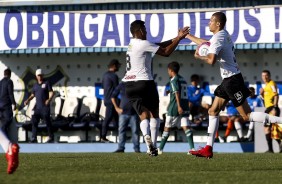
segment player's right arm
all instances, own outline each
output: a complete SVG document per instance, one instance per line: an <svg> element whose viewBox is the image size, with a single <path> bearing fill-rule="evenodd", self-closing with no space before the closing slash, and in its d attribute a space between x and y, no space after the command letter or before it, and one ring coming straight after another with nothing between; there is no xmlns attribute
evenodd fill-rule
<svg viewBox="0 0 282 184"><path fill-rule="evenodd" d="M196 50L194 56L195 58L203 61L208 64L213 65L215 64L217 60L217 56L219 52L221 49L222 45L224 41L224 33L220 34L219 34L215 37L213 42L212 42L207 56L200 56L197 49ZM196 37L193 35L188 34L186 37L187 38L199 45L205 42L208 42L208 40L203 39Z"/></svg>
<svg viewBox="0 0 282 184"><path fill-rule="evenodd" d="M217 59L217 55L213 53L210 53L206 56L200 56L198 52L198 50L196 50L194 56L195 58L203 61L208 64L213 65L216 63Z"/></svg>
<svg viewBox="0 0 282 184"><path fill-rule="evenodd" d="M175 49L181 40L185 38L185 37L189 32L189 27L184 27L184 28L179 30L178 32L178 36L170 41L166 41L164 44L164 42L157 45L160 45L159 49L157 50L156 54L167 57L170 56L170 55ZM164 46L166 47L161 47Z"/></svg>

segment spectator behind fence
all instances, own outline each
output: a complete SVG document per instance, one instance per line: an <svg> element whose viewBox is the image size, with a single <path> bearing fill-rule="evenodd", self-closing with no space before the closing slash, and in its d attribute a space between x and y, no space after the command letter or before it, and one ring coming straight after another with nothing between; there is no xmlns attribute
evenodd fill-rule
<svg viewBox="0 0 282 184"><path fill-rule="evenodd" d="M11 75L11 71L9 68L4 70L4 77L0 82L0 114L1 128L2 130L6 135L8 138L8 130L12 122L13 118L13 110L16 110L16 104L14 96L14 88L13 81L10 79Z"/></svg>
<svg viewBox="0 0 282 184"><path fill-rule="evenodd" d="M210 106L209 104L202 104L202 98L204 95L204 89L202 89L199 85L200 78L199 75L195 74L192 74L190 78L191 82L191 86L190 84L187 89L188 91L188 96L190 113L192 117L192 122L199 123L204 119L206 119L208 115L208 110Z"/></svg>
<svg viewBox="0 0 282 184"><path fill-rule="evenodd" d="M113 104L111 100L111 96L115 88L118 86L119 82L118 77L116 73L119 69L121 65L118 60L114 59L110 61L110 63L108 65L108 71L104 73L102 81L102 86L104 90L104 104L106 107L105 119L104 120L102 124L101 135L101 139L100 141L105 143L109 143L110 141L106 138L109 124L111 121L115 121L116 124L118 120L118 115Z"/></svg>
<svg viewBox="0 0 282 184"><path fill-rule="evenodd" d="M118 149L114 152L119 153L120 153L124 152L125 148L126 138L126 132L128 125L130 125L132 134L132 141L134 146L134 150L136 153L140 153L139 131L139 118L137 114L130 103L129 104L129 100L125 94L125 89L124 82L121 82L115 89L113 93L112 94L111 99L116 111L119 115L119 138ZM118 105L118 103L117 99L120 94L120 105Z"/></svg>
<svg viewBox="0 0 282 184"><path fill-rule="evenodd" d="M44 121L47 125L48 137L47 143L51 143L54 142L54 137L53 133L52 128L50 113L50 103L54 95L54 93L51 85L48 81L44 79L44 75L42 69L37 69L35 74L36 76L37 83L34 84L32 89L31 94L28 98L24 103L24 105L27 105L35 96L36 100L36 103L34 108L34 112L32 116L32 137L30 142L33 143L37 143L37 137L38 125L40 121L40 119Z"/></svg>
<svg viewBox="0 0 282 184"><path fill-rule="evenodd" d="M260 89L260 94L263 98L264 99L264 103L265 109L266 107L265 113L267 113L274 116L280 116L280 110L278 106L278 103L279 97L276 83L271 79L271 75L270 71L266 70L263 70L261 75L262 77L263 82L266 84L265 87ZM264 127L265 135L267 142L268 146L268 150L265 152L273 153L273 150L272 139L276 140L280 146L280 152L282 147L281 143L282 133L282 129L279 125L275 124L271 125L265 124Z"/></svg>

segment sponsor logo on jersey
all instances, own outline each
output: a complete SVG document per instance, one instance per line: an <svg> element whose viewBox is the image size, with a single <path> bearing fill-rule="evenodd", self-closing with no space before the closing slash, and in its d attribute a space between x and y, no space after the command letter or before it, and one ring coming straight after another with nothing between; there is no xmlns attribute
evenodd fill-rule
<svg viewBox="0 0 282 184"><path fill-rule="evenodd" d="M239 91L234 94L234 95L236 99L239 103L242 101L243 95L241 91Z"/></svg>
<svg viewBox="0 0 282 184"><path fill-rule="evenodd" d="M129 76L125 76L125 79L129 80L130 79L135 79L136 77L136 75L127 75Z"/></svg>

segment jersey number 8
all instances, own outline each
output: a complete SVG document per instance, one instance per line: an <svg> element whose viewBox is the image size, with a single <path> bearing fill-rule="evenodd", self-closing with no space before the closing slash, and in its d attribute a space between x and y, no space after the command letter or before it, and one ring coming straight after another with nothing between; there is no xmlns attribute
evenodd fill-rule
<svg viewBox="0 0 282 184"><path fill-rule="evenodd" d="M126 71L129 71L131 68L130 57L127 53L126 58Z"/></svg>

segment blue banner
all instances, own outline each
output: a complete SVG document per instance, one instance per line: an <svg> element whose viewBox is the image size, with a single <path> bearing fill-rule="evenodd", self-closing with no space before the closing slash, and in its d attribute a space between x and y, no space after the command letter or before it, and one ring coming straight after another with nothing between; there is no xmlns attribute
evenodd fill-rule
<svg viewBox="0 0 282 184"><path fill-rule="evenodd" d="M209 39L212 35L208 27L209 20L213 12L199 12L177 13L119 14L76 13L61 12L25 13L0 13L0 26L2 30L0 33L0 50L35 48L84 47L127 47L131 36L129 29L131 22L137 19L143 19L146 23L148 40L155 42L159 42L164 41L176 36L178 29L184 26L190 26L192 34L202 38ZM225 11L227 18L226 28L232 36L233 41L237 43L281 43L282 18L280 17L281 7L273 7L271 8L263 8ZM183 40L180 44L194 44L187 40Z"/></svg>

